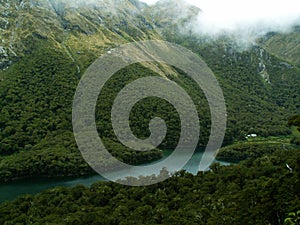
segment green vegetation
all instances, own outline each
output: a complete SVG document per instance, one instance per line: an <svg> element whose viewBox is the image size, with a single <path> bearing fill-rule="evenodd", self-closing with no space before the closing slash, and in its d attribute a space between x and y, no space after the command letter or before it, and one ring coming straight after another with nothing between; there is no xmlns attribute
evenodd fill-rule
<svg viewBox="0 0 300 225"><path fill-rule="evenodd" d="M287 224L297 224L298 219L289 213L299 211L300 199L300 158L299 149L293 150L279 150L269 155L254 159L248 159L236 165L228 166L212 165L211 170L194 176L183 171L162 183L146 187L127 187L112 183L105 182L95 183L89 188L82 186L78 186L71 188L58 187L33 196L28 195L11 202L0 204L0 223L5 225L16 224L119 224L174 224L237 225L270 224L274 225ZM286 163L293 169L292 173L286 168Z"/></svg>
<svg viewBox="0 0 300 225"><path fill-rule="evenodd" d="M292 136L293 136L291 140L292 145L293 144L300 145L300 115L295 115L293 116L289 119L288 124L291 128L292 132Z"/></svg>
<svg viewBox="0 0 300 225"><path fill-rule="evenodd" d="M26 2L16 10L15 5L19 6L19 1L14 0L12 4L0 3L2 7L8 7L9 14L4 17L11 22L3 30L3 45L13 63L6 69L7 64L0 65L4 70L0 70L0 182L30 176L62 176L87 174L92 172L81 158L72 133L71 114L72 102L76 87L84 71L97 57L120 44L134 40L157 39L161 38L154 29L150 19L143 17L135 2L121 1L115 6L117 11L116 15L110 15L110 9L102 5L92 8L73 8L66 5L58 9L58 5L50 5L42 0L38 2L39 7L32 6ZM296 66L292 67L283 64L281 60L258 47L241 52L237 50L232 42L222 39L209 43L194 35L185 36L163 23L157 23L166 27L163 32L164 37L169 41L185 46L201 56L217 77L224 92L228 113L228 122L224 145L232 144L235 140L244 140L246 135L254 133L261 137L288 135L291 130L286 125L287 115L299 113L300 70ZM158 65L160 71L152 72L153 64L147 70L144 65L136 64L119 71L107 84L99 99L96 111L98 133L110 149L112 154L125 162L133 164L161 158L163 149L172 149L177 145L180 129L178 115L169 103L156 98L148 98L138 103L132 111L130 119L133 133L141 139L150 135L148 127L150 119L157 116L163 118L168 126L168 135L159 148L150 152L142 153L133 151L120 144L116 138L110 124L110 109L115 96L126 84L146 74L152 76L162 75L176 82L186 90L196 104L201 124L199 147L205 146L210 132L210 112L203 94L196 84L182 72L174 68ZM12 57L13 53L7 50L10 42L16 55ZM197 9L191 9L192 15L196 15ZM263 72L260 64L264 64L266 68ZM17 26L21 20L23 26ZM45 170L45 163L50 164Z"/></svg>
<svg viewBox="0 0 300 225"><path fill-rule="evenodd" d="M294 32L290 33L270 33L268 38L262 38L261 43L268 51L282 59L290 63L299 67L300 65L300 53L299 45L298 41L300 37L300 31L299 27L300 26L296 27Z"/></svg>
<svg viewBox="0 0 300 225"><path fill-rule="evenodd" d="M300 126L300 115L295 115L291 117L290 117L288 121L288 125L290 126L294 125L292 126Z"/></svg>
<svg viewBox="0 0 300 225"><path fill-rule="evenodd" d="M2 107L0 117L0 151L1 155L0 168L4 171L0 177L0 181L6 181L16 178L31 176L56 176L79 175L91 172L84 161L79 159L80 155L76 148L75 141L71 134L72 130L71 121L71 109L74 92L81 75L77 69L77 65L68 57L63 49L56 49L52 47L51 43L35 39L35 46L31 49L32 53L11 66L8 70L0 72L3 79L0 83L0 102ZM228 113L228 125L224 144L230 144L235 140L244 140L247 134L255 133L262 137L285 135L289 134L290 130L286 125L287 115L297 111L299 102L299 69L282 67L277 59L266 54L265 58L269 58L268 63L272 85L266 84L257 70L258 58L256 49L249 52L237 52L230 54L224 50L224 46L220 43L214 46L198 44L192 39L186 39L184 45L201 55L209 65L218 78L225 94ZM145 154L137 153L126 148L118 142L111 127L110 120L110 108L117 93L127 84L145 74L152 76L159 75L141 65L136 64L119 71L106 85L99 98L96 115L99 134L112 146L111 152L121 160L134 164L157 159L163 154L159 149ZM131 114L131 126L134 133L142 139L149 135L148 125L151 118L158 116L166 120L168 127L168 135L160 149L173 149L177 142L180 129L178 115L168 103L152 97L143 101L136 105ZM194 100L201 120L201 133L199 147L206 143L210 127L209 121L210 117L207 103L202 92L193 81L176 68L172 68L178 75L167 74L167 77L182 86ZM29 171L31 164L40 165L38 155L44 152L45 156L48 150L58 156L45 161L54 164L44 173L38 174L38 171L44 171L41 166ZM95 56L90 55L88 60L84 60L86 68ZM45 147L46 143L54 143L51 148ZM64 164L62 160L70 158L69 163ZM15 164L19 165L17 170L13 169ZM294 98L286 98L293 93ZM283 72L285 76L283 81L281 77ZM84 168L81 172L77 168Z"/></svg>
<svg viewBox="0 0 300 225"><path fill-rule="evenodd" d="M300 131L299 127L295 126L293 126L291 127L292 131L292 134L293 136L291 140L291 143L296 145L300 145Z"/></svg>
<svg viewBox="0 0 300 225"><path fill-rule="evenodd" d="M238 139L242 140L249 134L256 134L261 137L288 135L290 131L286 124L289 115L293 112L297 113L299 109L300 96L299 92L300 80L300 70L297 68L289 68L282 64L280 60L272 56L262 49L255 47L247 51L237 51L232 43L224 40L219 40L212 44L204 42L203 43L196 37L177 36L179 37L170 39L187 47L200 55L212 70L217 77L224 92L227 105L228 117L228 126L226 138ZM269 79L265 80L261 73L260 61L264 62L266 68L264 72L269 73ZM261 57L260 51L264 51Z"/></svg>
<svg viewBox="0 0 300 225"><path fill-rule="evenodd" d="M71 110L73 97L79 78L76 70L76 66L70 61L64 58L64 53L57 50L46 48L37 44L37 48L32 56L27 58L14 65L4 73L6 79L0 83L0 94L1 110L0 123L1 127L0 131L0 153L2 156L0 159L0 166L1 170L0 177L1 182L13 179L31 176L80 176L80 175L93 172L82 158L77 148L72 132L71 117L72 115ZM112 138L108 139L109 135L104 135L105 141L112 153L121 160L133 164L149 161L162 157L162 152L158 150L147 152L137 152L133 154L133 150L129 154L123 146L115 142ZM107 111L103 111L96 114L101 116ZM106 100L100 103L107 104ZM107 94L105 99L109 99ZM108 126L104 124L103 127ZM111 167L114 165L107 165Z"/></svg>
<svg viewBox="0 0 300 225"><path fill-rule="evenodd" d="M293 212L288 214L288 216L284 221L284 225L296 225L300 224L300 211L296 211L298 212Z"/></svg>
<svg viewBox="0 0 300 225"><path fill-rule="evenodd" d="M174 149L177 145L180 135L180 119L178 114L172 105L165 100L154 97L149 97L138 102L133 108L130 115L130 122L131 128L134 134L141 139L144 139L150 136L149 125L150 120L156 117L162 118L166 123L168 130L166 137L162 144L158 147L161 149ZM139 64L135 64L121 70L108 81L100 94L96 111L96 119L100 136L108 138L117 142L110 119L111 117L111 108L118 93L128 84L133 81L146 75L149 76L158 76L158 74ZM208 130L210 117L208 105L202 92L196 84L184 74L178 74L176 76L168 74L168 78L178 83L182 87L183 87L195 103L200 119L201 117L200 126L205 128L203 128L200 135L199 147L205 144L208 138L209 133Z"/></svg>
<svg viewBox="0 0 300 225"><path fill-rule="evenodd" d="M62 135L43 139L40 143L36 145L30 150L24 150L9 156L1 157L0 160L0 180L5 182L13 179L31 177L45 177L68 176L91 174L92 171L78 152L77 148L73 139L73 134L70 132L66 132Z"/></svg>
<svg viewBox="0 0 300 225"><path fill-rule="evenodd" d="M236 163L249 158L255 159L261 157L265 155L269 155L273 153L278 150L288 150L294 148L289 144L288 139L283 139L286 141L282 142L277 142L273 140L262 139L267 140L263 142L250 140L246 142L242 142L231 145L221 148L216 158L217 160Z"/></svg>
<svg viewBox="0 0 300 225"><path fill-rule="evenodd" d="M72 130L72 100L81 75L96 58L121 44L135 40L164 39L186 47L202 57L216 76L223 90L226 99L228 122L224 145L216 159L240 163L235 165L223 166L217 163L212 165L209 171L199 173L195 176L182 170L162 183L145 187L128 187L109 182L97 182L90 187L80 186L69 188L57 187L34 196L28 195L0 205L0 224L6 225L29 224L77 224L173 224L238 225L269 224L276 225L299 224L300 196L300 135L300 115L291 117L287 125L288 115L299 114L300 106L299 31L288 34L270 34L256 46L243 50L237 49L235 44L225 36L210 42L191 33L183 36L178 30L176 16L168 8L178 9L177 1L171 4L167 1L149 8L142 13L143 5L136 0L124 1L113 1L115 5L101 4L72 7L72 0L67 5L62 1L43 0L33 1L3 0L0 5L3 12L0 16L1 41L0 56L0 183L30 177L82 176L95 173L83 159L76 144ZM125 85L144 76L163 76L179 84L188 94L194 102L199 115L201 128L198 147L206 146L210 131L210 111L204 95L197 85L183 72L173 67L161 64L144 63L131 65L117 72L106 84L99 96L96 107L96 123L99 135L113 156L126 163L137 164L148 162L162 158L164 150L172 150L177 144L180 134L180 121L178 113L167 101L153 97L144 99L134 106L130 115L130 124L132 131L138 138L145 139L150 135L149 122L152 118L160 117L167 123L168 131L165 140L158 148L148 152L137 152L126 147L117 140L111 124L111 107L116 96ZM109 169L118 169L115 165L109 164L103 159L98 159ZM188 10L191 18L200 11L193 7ZM183 24L190 18L180 18L178 23ZM256 134L258 138L245 138L250 134ZM292 129L291 144L288 138ZM161 31L163 39L157 31ZM150 177L140 177L146 180Z"/></svg>

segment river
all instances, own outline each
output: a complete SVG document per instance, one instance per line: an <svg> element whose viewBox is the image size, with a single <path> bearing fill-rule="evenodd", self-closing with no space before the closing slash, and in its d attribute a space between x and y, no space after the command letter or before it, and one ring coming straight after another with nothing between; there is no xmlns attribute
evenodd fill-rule
<svg viewBox="0 0 300 225"><path fill-rule="evenodd" d="M59 186L71 187L76 185L81 184L88 186L98 181L108 181L99 175L93 175L88 177L74 178L49 178L29 179L21 180L12 182L5 184L0 185L0 203L5 201L9 201L26 194L36 194L43 191L54 187ZM189 161L184 168L187 171L193 174L197 174L200 161L203 153L199 151L196 151L193 156ZM171 153L166 151L164 156L161 160L167 157ZM231 163L217 161L224 165L228 165ZM153 162L148 164L149 165L157 162Z"/></svg>

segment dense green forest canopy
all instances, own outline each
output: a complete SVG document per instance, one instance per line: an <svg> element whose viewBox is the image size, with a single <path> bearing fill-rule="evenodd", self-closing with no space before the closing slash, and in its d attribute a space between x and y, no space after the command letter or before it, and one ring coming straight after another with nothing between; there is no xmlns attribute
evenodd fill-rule
<svg viewBox="0 0 300 225"><path fill-rule="evenodd" d="M39 225L44 224L98 224L171 224L240 225L267 224L278 225L299 224L300 198L300 137L300 106L299 29L287 34L269 34L247 49L241 49L227 36L208 40L191 32L181 33L178 25L184 25L201 10L194 7L188 9L188 18L178 18L167 9L176 6L177 1L164 1L156 6L148 7L136 0L109 1L105 0L96 5L85 4L81 7L75 7L60 0L1 0L0 5L1 10L0 21L1 37L0 62L0 183L30 177L83 176L95 173L83 159L76 144L72 128L72 105L76 87L87 68L101 55L112 51L119 45L133 41L150 40L164 40L184 46L200 56L214 73L224 93L227 109L227 128L223 147L216 158L234 163L228 166L222 166L217 163L212 165L209 170L193 175L181 170L162 183L144 187L129 187L109 182L98 182L89 187L81 185L69 188L57 187L35 195L27 195L10 202L0 203L0 224L6 225L29 224ZM96 122L99 135L113 156L124 162L135 165L160 159L165 150L172 150L177 144L180 134L180 120L177 112L168 102L154 97L144 99L134 106L130 115L130 124L132 131L138 138L145 139L150 135L149 122L152 118L161 117L167 123L168 131L165 139L158 148L148 152L137 152L122 145L115 136L110 119L111 108L116 95L127 84L144 76L162 76L179 84L188 94L195 104L201 125L198 148L205 146L211 129L210 112L205 96L193 80L175 67L155 63L155 65L133 64L119 71L107 82L98 99L96 109ZM108 168L119 169L102 159L98 159ZM257 140L246 139L250 135L258 136ZM127 178L134 184L137 178ZM139 177L145 181L152 177Z"/></svg>
<svg viewBox="0 0 300 225"><path fill-rule="evenodd" d="M300 201L300 149L292 150L278 150L270 154L261 157L248 159L236 165L226 166L215 164L211 166L211 170L204 173L200 172L195 176L182 171L162 183L145 187L127 187L113 183L105 182L95 183L90 188L80 185L72 188L58 187L33 196L28 195L11 202L0 204L0 223L5 225L26 224L98 224L181 224L242 225L265 224L280 225L284 223L285 218L291 217L291 222L295 219L290 213L299 211ZM287 168L286 163L292 168L292 172Z"/></svg>
<svg viewBox="0 0 300 225"><path fill-rule="evenodd" d="M290 126L292 130L292 134L293 136L291 140L292 145L293 144L300 145L300 115L295 115L291 117L290 117L288 121L288 125Z"/></svg>
<svg viewBox="0 0 300 225"><path fill-rule="evenodd" d="M51 176L62 170L58 175L75 175L79 173L78 166L74 164L73 174L71 170L73 162L79 162L81 168L87 168L78 151L72 134L71 111L73 96L81 75L73 62L66 57L64 51L47 46L44 40L36 40L36 45L32 50L32 54L14 64L8 69L0 72L3 79L0 83L0 98L1 106L0 123L1 127L0 131L1 177L2 181L18 177L37 175L34 171L45 171L39 161L40 155L45 155L44 160L53 164L44 175ZM188 38L176 40L200 55L206 61L217 77L224 92L228 114L228 123L224 144L230 144L234 140L243 140L249 134L255 133L260 136L288 135L291 131L286 125L288 115L299 112L299 90L300 82L299 69L287 67L276 58L265 52L263 57L270 75L270 84L260 76L258 66L259 62L258 53L259 49L254 48L252 51L228 53L228 45L220 42L215 45L204 45L193 39ZM122 70L111 79L99 98L97 112L98 129L100 136L105 137L112 147L112 152L122 160L132 163L139 163L161 157L161 152L155 150L144 156L129 151L117 141L112 132L108 113L115 95L125 84L145 74L155 76L159 75L141 65L136 64ZM160 149L173 148L176 144L179 130L177 114L168 103L164 103L157 99L148 99L136 106L131 115L131 126L134 133L141 138L149 136L148 121L155 116L161 116L168 124L168 135ZM210 113L205 99L201 90L182 72L174 68L179 75L168 75L168 78L176 82L185 89L195 102L201 121L201 133L199 146L204 146L210 131ZM28 161L36 165L30 173L26 169ZM57 155L52 158L46 154L50 151ZM81 173L91 173L90 169L84 169ZM94 56L85 62L86 68ZM66 169L63 161L70 162ZM143 112L150 112L146 116ZM19 168L14 168L17 163Z"/></svg>
<svg viewBox="0 0 300 225"><path fill-rule="evenodd" d="M186 47L199 55L208 65L216 76L224 92L228 114L228 122L224 145L230 144L237 140L243 140L249 133L264 137L290 134L290 128L285 124L290 115L299 113L300 105L300 71L298 66L286 61L263 46L253 46L245 50L238 49L234 42L225 37L209 42L193 34L183 35L173 26L167 23L163 25L157 15L141 11L144 6L135 1L117 1L115 6L119 15L110 16L105 4L90 8L73 8L64 4L54 4L54 1L40 1L35 2L29 1L3 1L0 5L10 12L1 16L10 23L4 26L1 22L4 43L9 42L15 54L5 45L1 54L7 60L0 65L0 182L30 176L72 176L93 173L79 153L72 132L71 118L73 97L79 81L84 72L96 58L121 44L136 40L163 39ZM168 125L167 137L159 148L147 153L139 153L128 149L119 143L112 131L108 113L116 93L127 83L144 75L158 76L158 74L144 65L136 64L119 71L109 82L99 98L97 109L97 122L99 134L114 155L124 162L135 164L160 158L164 149L173 149L177 142L180 129L177 114L168 103L154 98L146 99L135 106L131 114L131 127L135 135L141 138L149 136L149 121L156 116L162 117ZM176 75L166 72L164 76L182 86L195 102L201 122L199 147L205 146L210 132L210 112L202 92L182 71L172 68ZM198 10L191 8L191 15L196 15ZM169 6L164 3L162 7Z"/></svg>
<svg viewBox="0 0 300 225"><path fill-rule="evenodd" d="M290 117L288 121L288 125L291 126L300 126L300 115L295 115L291 117Z"/></svg>
<svg viewBox="0 0 300 225"><path fill-rule="evenodd" d="M246 159L262 157L264 155L268 155L273 153L278 150L284 149L286 150L295 148L288 142L280 142L269 140L264 140L260 142L251 141L241 142L237 143L224 147L220 149L216 158L217 159L221 161L231 162L236 163Z"/></svg>

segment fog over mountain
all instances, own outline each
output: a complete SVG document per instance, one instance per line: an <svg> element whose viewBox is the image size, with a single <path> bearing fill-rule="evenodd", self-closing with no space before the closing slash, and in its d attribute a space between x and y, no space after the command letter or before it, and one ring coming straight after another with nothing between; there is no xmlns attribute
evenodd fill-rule
<svg viewBox="0 0 300 225"><path fill-rule="evenodd" d="M225 34L229 35L236 39L239 44L245 46L252 44L256 38L260 37L270 32L289 32L295 25L300 24L300 8L297 0L292 0L282 1L278 0L272 1L268 0L262 1L257 0L249 1L228 0L224 1L216 0L182 0L196 6L202 10L195 21L191 21L189 29L197 34L204 35L215 38ZM155 0L143 0L149 4L153 4L159 1ZM181 30L185 31L186 27Z"/></svg>

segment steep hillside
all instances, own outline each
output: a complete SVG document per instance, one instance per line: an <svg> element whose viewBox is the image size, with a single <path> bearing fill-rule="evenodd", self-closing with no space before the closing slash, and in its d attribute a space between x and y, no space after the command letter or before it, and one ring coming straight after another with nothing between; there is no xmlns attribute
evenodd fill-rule
<svg viewBox="0 0 300 225"><path fill-rule="evenodd" d="M1 106L0 127L0 169L0 181L7 180L15 177L77 175L92 172L79 154L72 132L71 118L72 114L71 108L76 87L83 72L97 57L120 44L135 40L156 39L160 37L142 15L136 5L141 6L132 1L102 1L95 5L88 2L76 4L72 1L53 1L42 0L38 1L1 1L1 20L6 21L2 27L1 61L0 82L0 102ZM134 163L141 162L161 157L160 150L148 153L141 153L136 157L126 157L119 153L121 159ZM122 151L123 147L108 140L108 145L112 145L115 151Z"/></svg>
<svg viewBox="0 0 300 225"><path fill-rule="evenodd" d="M139 9L129 1L118 1L102 0L97 3L90 1L77 1L79 2L60 0L26 0L22 1L16 0L6 0L0 2L1 14L0 20L1 36L1 47L0 45L1 62L0 66L4 68L21 57L31 53L36 46L36 42L41 40L49 46L62 51L73 61L77 63L82 67L88 66L83 63L91 57L95 58L106 51L113 46L130 41L148 39L157 39L157 35L152 26L143 16Z"/></svg>
<svg viewBox="0 0 300 225"><path fill-rule="evenodd" d="M299 26L295 28L293 32L289 33L282 33L284 34L277 33L269 34L270 37L266 37L266 38L261 40L261 42L265 49L266 49L271 53L275 55L293 65L300 67L300 26Z"/></svg>
<svg viewBox="0 0 300 225"><path fill-rule="evenodd" d="M228 108L228 131L234 128L235 132L234 137L253 133L263 136L284 134L287 130L286 123L289 114L300 111L299 99L300 93L298 88L300 84L300 71L298 68L289 66L283 61L271 55L263 49L257 46L245 51L237 51L232 44L219 40L210 44L202 44L194 38L185 37L177 41L201 55L208 64L218 78L223 89Z"/></svg>
<svg viewBox="0 0 300 225"><path fill-rule="evenodd" d="M164 1L154 6L149 7L137 1L103 0L96 4L89 1L53 0L37 0L9 1L0 2L1 11L0 82L0 181L30 176L59 176L87 174L92 172L80 156L73 136L71 120L73 98L77 84L85 70L97 57L121 44L136 40L163 39L183 45L200 55L214 72L223 88L228 110L228 127L224 144L228 144L237 139L244 139L247 134L255 133L260 136L279 135L288 135L289 131L286 122L290 115L298 113L300 109L300 72L298 67L292 66L266 49L256 46L246 51L239 51L233 42L227 39L222 39L208 42L195 35L183 35L176 26L177 22L182 25L198 13L199 9L185 5L182 6L189 16L173 20L175 15L167 11L168 5L179 10L181 1L172 2ZM111 147L112 153L124 161L131 163L139 163L159 158L163 155L161 149L169 149L178 143L179 127L178 116L169 104L154 99L145 101L135 108L131 118L132 128L136 135L142 138L149 136L148 121L158 115L167 120L169 133L161 148L150 152L140 153L127 149L118 142L109 124L111 104L117 92L127 83L145 74L153 76L163 76L180 84L189 94L195 102L201 121L201 134L199 147L205 145L210 131L210 115L206 100L197 87L182 71L165 65L143 64L135 64L117 73L104 90L104 100L98 102L97 114L99 134L106 140L106 145ZM102 118L107 124L100 124Z"/></svg>
<svg viewBox="0 0 300 225"><path fill-rule="evenodd" d="M282 34L269 33L263 38L257 40L257 44L251 46L247 48L241 48L231 36L225 34L222 36L212 38L206 35L202 35L197 32L195 34L189 25L194 22L196 16L201 10L185 4L178 4L182 1L177 1L163 0L151 7L153 13L148 13L148 16L154 19L158 25L162 25L165 29L158 29L162 36L168 41L177 43L186 47L199 54L209 66L218 78L223 89L228 107L228 127L227 132L232 131L234 138L243 136L247 133L257 133L260 135L274 135L283 134L288 131L285 122L292 113L300 111L299 99L300 95L299 87L300 83L300 68L297 62L300 51L298 47L299 37L299 32L297 26L294 32ZM182 16L176 17L172 12L180 11ZM169 11L169 4L174 10ZM181 11L178 5L182 6Z"/></svg>

